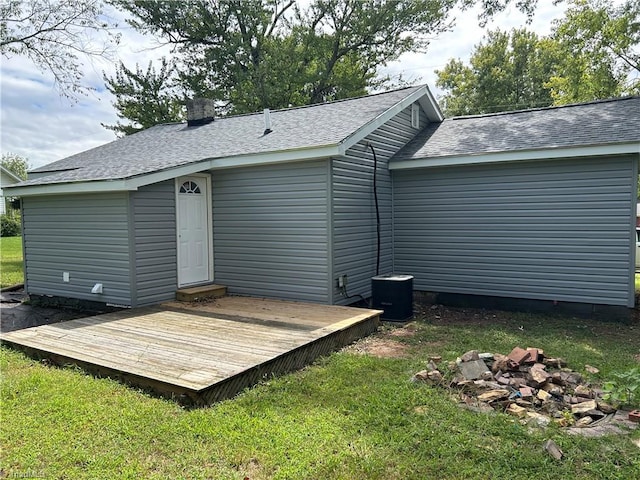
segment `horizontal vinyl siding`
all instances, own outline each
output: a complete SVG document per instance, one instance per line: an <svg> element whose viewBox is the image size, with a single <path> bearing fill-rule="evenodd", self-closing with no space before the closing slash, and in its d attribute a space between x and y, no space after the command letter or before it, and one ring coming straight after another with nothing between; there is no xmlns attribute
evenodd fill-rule
<svg viewBox="0 0 640 480"><path fill-rule="evenodd" d="M345 158L336 158L332 160L332 178L333 204L332 208L333 238L333 303L344 304L352 303L354 299L345 299L337 287L337 277L344 274L348 275L348 294L369 297L371 293L371 277L376 274L377 236L376 231L376 216L373 186L374 160L369 143L374 147L378 161L376 182L381 226L380 274L391 273L393 269L392 222L392 194L390 173L388 169L388 159L413 138L418 131L411 127L411 105L347 151ZM421 127L425 126L428 120L421 110Z"/></svg>
<svg viewBox="0 0 640 480"><path fill-rule="evenodd" d="M328 303L327 215L327 167L325 160L312 162L217 171L213 176L213 220L215 279L216 283L227 285L230 293L324 303Z"/></svg>
<svg viewBox="0 0 640 480"><path fill-rule="evenodd" d="M132 194L135 240L135 271L137 302L139 306L157 303L168 300L174 299L177 286L176 225L175 192L174 181L171 180L143 187Z"/></svg>
<svg viewBox="0 0 640 480"><path fill-rule="evenodd" d="M415 275L415 289L428 291L631 306L634 300L630 284L632 261L632 231L635 196L634 160L627 158L567 160L415 170L394 173L395 257L396 271Z"/></svg>
<svg viewBox="0 0 640 480"><path fill-rule="evenodd" d="M25 275L28 293L36 295L48 295L126 305L131 305L130 284L130 255L128 233L128 193L112 193L23 198L23 212L25 252ZM104 294L100 295L92 294L90 289L97 283L102 283ZM70 279L68 283L63 282L63 272L69 272Z"/></svg>

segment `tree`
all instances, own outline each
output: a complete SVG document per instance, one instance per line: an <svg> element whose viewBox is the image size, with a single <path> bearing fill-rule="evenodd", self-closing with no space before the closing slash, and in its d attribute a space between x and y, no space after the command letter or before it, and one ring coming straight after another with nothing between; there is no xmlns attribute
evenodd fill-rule
<svg viewBox="0 0 640 480"><path fill-rule="evenodd" d="M175 65L163 58L158 73L150 62L145 73L137 64L135 71L129 70L121 61L117 68L115 77L109 77L103 73L107 90L117 98L114 104L117 110L119 118L131 120L131 124L123 124L119 122L115 125L102 125L106 128L120 134L128 135L157 124L181 120L184 115L180 91L177 82Z"/></svg>
<svg viewBox="0 0 640 480"><path fill-rule="evenodd" d="M27 159L16 154L10 153L3 153L1 159L0 164L15 175L23 180L27 180L27 172L30 167L29 163Z"/></svg>
<svg viewBox="0 0 640 480"><path fill-rule="evenodd" d="M556 22L551 38L556 42L560 57L565 61L559 62L557 72L548 82L555 103L559 104L585 101L622 95L640 93L640 0L629 0L617 7L605 0L573 0L563 20Z"/></svg>
<svg viewBox="0 0 640 480"><path fill-rule="evenodd" d="M17 55L26 57L43 72L50 72L61 95L72 98L79 93L85 93L89 88L82 84L82 57L93 58L108 58L114 45L119 42L119 35L113 33L108 25L103 19L102 0L3 0L0 4L0 53L7 58Z"/></svg>
<svg viewBox="0 0 640 480"><path fill-rule="evenodd" d="M488 33L474 49L468 66L458 59L451 59L443 70L437 71L437 85L445 91L441 101L447 115L477 114L508 110L595 100L640 92L639 66L640 62L640 0L630 0L616 9L604 0L573 0L563 19L555 22L551 35L541 38L523 29L513 31L509 34L497 31Z"/></svg>
<svg viewBox="0 0 640 480"><path fill-rule="evenodd" d="M479 3L492 11L501 9L515 0L313 0L303 8L293 0L194 0L187 2L144 0L133 2L126 0L109 0L115 5L131 14L130 24L140 32L157 36L162 41L173 46L180 88L187 94L203 96L216 100L221 114L249 113L264 108L279 108L317 103L365 94L369 88L379 88L391 84L394 79L377 77L377 69L408 51L424 50L433 36L448 28L450 11L456 4L466 8ZM537 0L520 0L516 3L524 9L536 4ZM132 112L119 110L122 118L134 119ZM149 100L142 92L138 92L140 103ZM124 77L117 82L131 83Z"/></svg>
<svg viewBox="0 0 640 480"><path fill-rule="evenodd" d="M468 66L458 59L451 59L442 71L435 71L438 77L436 84L446 92L441 101L444 110L447 115L460 115L489 113L513 109L523 109L550 105L553 101L550 90L544 83L554 73L555 57L548 41L540 39L536 34L525 29L514 29L509 33L498 30L488 32L481 43L475 47Z"/></svg>

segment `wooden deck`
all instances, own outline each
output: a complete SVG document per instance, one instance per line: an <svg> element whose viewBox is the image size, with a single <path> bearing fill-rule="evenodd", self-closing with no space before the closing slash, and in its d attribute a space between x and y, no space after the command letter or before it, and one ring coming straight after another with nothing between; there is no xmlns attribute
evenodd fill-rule
<svg viewBox="0 0 640 480"><path fill-rule="evenodd" d="M23 350L32 355L47 358L58 364L76 364L94 373L115 378L191 404L206 405L232 396L271 375L302 368L319 356L326 354L376 330L381 311L241 297L222 297L209 302L188 304L173 302L154 307L124 311L10 332L1 335L2 342Z"/></svg>

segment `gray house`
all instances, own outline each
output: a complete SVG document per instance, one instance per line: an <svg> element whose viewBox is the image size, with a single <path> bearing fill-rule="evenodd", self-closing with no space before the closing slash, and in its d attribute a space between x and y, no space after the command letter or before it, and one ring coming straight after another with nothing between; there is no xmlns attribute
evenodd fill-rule
<svg viewBox="0 0 640 480"><path fill-rule="evenodd" d="M173 299L178 287L214 282L226 285L231 293L334 304L353 302L340 294L335 277L348 274L348 292L367 295L377 259L376 220L372 189L375 151L378 201L381 224L380 272L392 271L392 193L388 160L430 122L442 121L442 115L427 88L423 86L321 105L269 112L270 132L266 133L265 113L212 119L205 110L188 123L160 125L32 171L29 179L11 191L22 197L26 289L29 294L89 300L134 307ZM96 284L102 285L102 292L92 293Z"/></svg>
<svg viewBox="0 0 640 480"><path fill-rule="evenodd" d="M640 97L563 107L445 120L427 87L421 86L314 106L214 119L205 110L190 114L190 123L160 125L37 169L27 181L11 188L11 195L22 196L26 290L32 295L79 299L135 307L173 299L177 288L214 282L228 286L230 293L334 304L353 303L338 286L338 278L346 274L348 294L370 297L370 279L377 271L413 274L415 289L440 293L633 307L637 168L640 154Z"/></svg>

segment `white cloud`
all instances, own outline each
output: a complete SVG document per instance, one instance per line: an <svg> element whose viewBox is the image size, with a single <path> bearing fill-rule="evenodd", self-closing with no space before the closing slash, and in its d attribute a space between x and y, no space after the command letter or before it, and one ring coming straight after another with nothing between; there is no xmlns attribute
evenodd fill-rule
<svg viewBox="0 0 640 480"><path fill-rule="evenodd" d="M52 74L41 72L27 59L21 57L3 58L0 67L0 148L3 153L11 152L28 158L32 167L37 167L116 139L114 133L104 128L101 124L115 124L117 117L112 105L113 97L105 88L102 74L114 75L116 64L103 60L88 61L83 65L84 83L96 90L85 96L80 96L76 104L60 97L55 88ZM170 50L166 47L158 48L156 40L142 36L125 24L123 14L112 9L108 12L112 20L118 21L122 37L116 56L130 67L137 63L146 66L150 60L159 58Z"/></svg>
<svg viewBox="0 0 640 480"><path fill-rule="evenodd" d="M3 152L9 151L29 158L31 166L38 166L71 154L100 144L114 138L113 134L100 127L100 121L112 121L114 116L113 109L100 95L91 94L85 98L80 98L77 104L70 105L68 101L59 97L51 79L35 70L27 75L20 75L21 65L15 68L22 59L13 59L2 65L2 105L1 112L2 134L1 139Z"/></svg>

